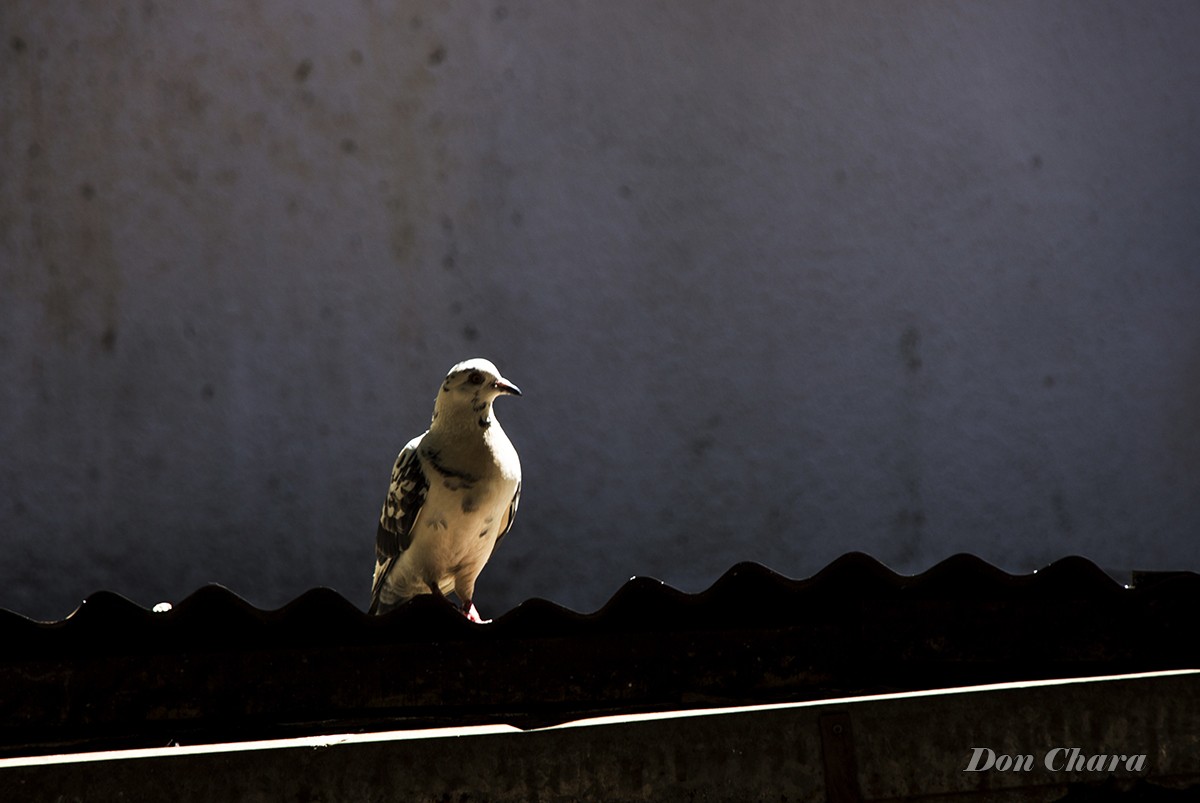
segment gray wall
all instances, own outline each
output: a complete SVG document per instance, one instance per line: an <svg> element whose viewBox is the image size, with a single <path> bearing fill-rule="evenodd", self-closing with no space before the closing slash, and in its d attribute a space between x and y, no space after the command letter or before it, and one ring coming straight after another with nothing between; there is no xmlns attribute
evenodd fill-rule
<svg viewBox="0 0 1200 803"><path fill-rule="evenodd" d="M482 577L477 600L495 616L530 595L592 610L633 573L698 591L740 559L804 577L848 550L866 550L899 571L920 571L954 552L970 551L1010 571L1029 571L1065 554L1083 554L1109 569L1200 567L1200 145L1200 6L1175 2L521 2L7 2L0 10L0 607L56 618L101 587L149 604L219 581L261 606L279 606L312 585L329 585L364 604L372 568L374 524L397 449L426 426L440 377L459 358L488 355L527 393L496 406L525 463L525 491L515 529Z"/></svg>

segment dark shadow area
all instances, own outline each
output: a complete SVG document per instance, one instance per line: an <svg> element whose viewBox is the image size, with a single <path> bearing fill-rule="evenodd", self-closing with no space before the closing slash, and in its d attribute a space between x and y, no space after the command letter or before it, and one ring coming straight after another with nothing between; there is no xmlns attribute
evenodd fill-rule
<svg viewBox="0 0 1200 803"><path fill-rule="evenodd" d="M650 578L632 578L595 613L581 614L540 599L529 600L489 625L472 625L446 603L424 596L383 617L371 617L333 591L315 588L279 610L261 611L219 585L203 587L166 613L154 613L110 592L95 593L63 622L41 623L0 610L0 689L0 756L403 728L500 723L529 728L595 715L809 700L1000 682L1134 673L1200 667L1194 612L1200 603L1200 574L1137 575L1135 585L1121 586L1085 558L1066 557L1031 575L1010 575L971 555L957 555L916 576L899 576L868 555L851 552L804 581L785 578L756 563L737 564L702 594L685 594Z"/></svg>

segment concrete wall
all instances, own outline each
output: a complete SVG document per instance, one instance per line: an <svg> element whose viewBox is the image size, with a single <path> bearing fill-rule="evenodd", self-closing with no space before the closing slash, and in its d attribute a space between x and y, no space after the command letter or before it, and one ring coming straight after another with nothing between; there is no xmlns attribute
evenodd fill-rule
<svg viewBox="0 0 1200 803"><path fill-rule="evenodd" d="M329 585L365 605L376 518L396 451L426 425L439 379L457 359L488 355L527 393L496 408L525 462L525 491L515 529L479 582L478 603L493 615L533 595L592 610L631 574L649 574L697 591L739 559L806 576L847 550L866 550L898 570L921 571L952 552L972 551L1010 571L1029 571L1063 554L1082 554L1109 568L1200 568L1200 49L1200 7L1172 2L634 2L133 2L8 0L0 13L0 604L35 616L60 617L98 587L150 604L220 581L259 605L276 607L312 585Z"/></svg>

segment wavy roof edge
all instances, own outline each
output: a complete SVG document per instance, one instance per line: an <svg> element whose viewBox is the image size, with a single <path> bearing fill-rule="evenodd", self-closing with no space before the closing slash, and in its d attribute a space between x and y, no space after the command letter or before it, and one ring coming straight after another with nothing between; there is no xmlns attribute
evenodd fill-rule
<svg viewBox="0 0 1200 803"><path fill-rule="evenodd" d="M946 558L920 574L901 575L865 553L853 552L840 556L811 577L794 580L753 561L735 564L706 589L696 593L686 593L650 576L635 576L621 586L601 608L591 613L581 613L541 598L530 598L494 620L493 629L504 630L538 620L544 625L556 619L562 624L637 617L645 624L676 621L690 611L726 612L769 611L773 604L787 608L815 598L862 599L900 593L910 596L969 598L1022 595L1061 597L1126 595L1171 589L1200 597L1200 575L1193 572L1145 573L1143 577L1163 576L1158 582L1124 586L1085 557L1065 556L1030 574L1011 574L974 555L962 553ZM0 608L0 632L19 630L68 631L103 623L106 627L146 625L183 627L221 624L223 628L296 625L310 631L352 623L381 626L401 620L415 620L444 629L446 621L469 630L476 629L449 607L430 597L421 597L383 617L371 617L336 591L325 587L310 589L278 609L259 609L225 586L210 584L197 589L165 612L154 612L113 591L99 591L89 596L65 619L46 622L34 620L17 613Z"/></svg>

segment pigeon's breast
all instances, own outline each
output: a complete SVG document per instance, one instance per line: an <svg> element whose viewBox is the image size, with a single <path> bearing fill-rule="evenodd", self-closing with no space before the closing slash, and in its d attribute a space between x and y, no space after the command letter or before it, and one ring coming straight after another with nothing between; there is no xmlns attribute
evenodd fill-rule
<svg viewBox="0 0 1200 803"><path fill-rule="evenodd" d="M432 482L413 535L414 548L420 549L431 572L440 576L455 575L473 568L480 568L489 556L516 488L516 482L501 478L465 483L458 480Z"/></svg>

